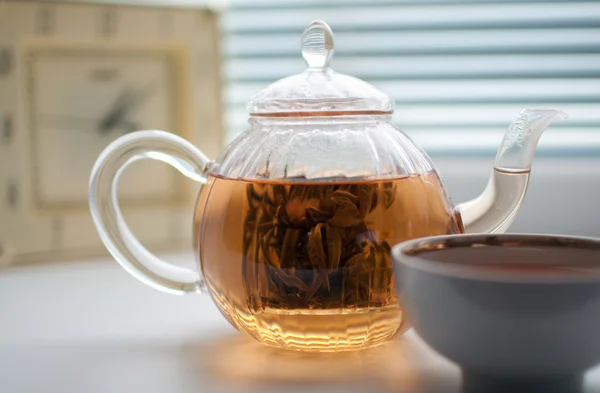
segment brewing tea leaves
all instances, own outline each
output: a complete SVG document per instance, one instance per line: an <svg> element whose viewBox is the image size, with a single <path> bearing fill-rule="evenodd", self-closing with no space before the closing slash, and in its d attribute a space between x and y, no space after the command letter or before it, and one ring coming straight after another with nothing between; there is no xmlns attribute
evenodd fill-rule
<svg viewBox="0 0 600 393"><path fill-rule="evenodd" d="M264 285L268 288L257 288L258 292L264 293L262 302L273 305L286 299L310 308L345 307L365 307L374 297L384 304L394 298L388 244L377 240L378 236L368 229L367 216L381 204L381 209L388 209L394 201L394 183L340 183L304 184L298 182L290 185L261 183L248 183L246 193L248 209L244 224L244 278L257 281L245 285ZM251 259L257 266L248 266ZM381 273L384 269L390 270L389 274ZM257 245L247 244L253 239ZM249 253L254 250L254 257Z"/></svg>

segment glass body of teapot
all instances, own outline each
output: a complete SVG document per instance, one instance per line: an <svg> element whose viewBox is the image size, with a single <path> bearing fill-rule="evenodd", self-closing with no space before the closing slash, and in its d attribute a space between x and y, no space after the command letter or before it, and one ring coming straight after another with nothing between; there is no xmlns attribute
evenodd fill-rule
<svg viewBox="0 0 600 393"><path fill-rule="evenodd" d="M510 126L501 145L488 186L478 198L454 207L428 156L391 123L393 100L366 82L332 71L329 65L333 52L333 36L327 24L316 20L307 28L302 39L302 54L309 67L302 73L277 81L254 96L249 103L249 129L233 141L215 161L208 160L197 148L174 135L158 131L142 131L121 137L104 151L95 165L90 183L90 207L100 236L115 259L140 280L164 292L183 293L207 290L229 323L265 344L295 350L335 351L366 348L388 341L405 327L394 283L390 248L399 242L419 237L470 232L502 232L510 225L525 195L533 153L542 131L563 112L552 110L523 110ZM128 230L116 202L116 180L123 165L140 158L159 159L174 166L185 175L202 183L193 222L194 238L199 272L171 266L149 253Z"/></svg>

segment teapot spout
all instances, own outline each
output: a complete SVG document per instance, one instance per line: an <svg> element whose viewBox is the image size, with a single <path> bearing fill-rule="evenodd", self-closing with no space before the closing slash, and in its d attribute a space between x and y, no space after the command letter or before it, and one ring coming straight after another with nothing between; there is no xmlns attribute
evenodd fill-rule
<svg viewBox="0 0 600 393"><path fill-rule="evenodd" d="M525 197L529 179L531 165L540 136L552 122L558 119L564 119L568 116L564 112L555 110L537 110L523 109L510 126L505 134L497 154L495 164L489 182L481 195L470 201L458 205L466 233L500 233L505 232L514 220Z"/></svg>
<svg viewBox="0 0 600 393"><path fill-rule="evenodd" d="M506 132L504 136L500 147L498 151L494 167L506 171L515 172L530 171L531 165L539 139L543 133L551 123L558 119L564 119L568 116L562 111L547 109L549 110L538 109L534 110L528 109L523 109L515 119Z"/></svg>

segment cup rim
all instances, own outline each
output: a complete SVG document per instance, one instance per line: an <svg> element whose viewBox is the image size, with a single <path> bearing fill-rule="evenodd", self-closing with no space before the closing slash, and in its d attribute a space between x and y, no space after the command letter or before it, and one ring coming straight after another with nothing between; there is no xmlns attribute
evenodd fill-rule
<svg viewBox="0 0 600 393"><path fill-rule="evenodd" d="M545 234L510 233L512 234L467 234L432 236L414 239L399 243L392 248L392 255L394 262L418 270L433 274L488 282L545 284L600 282L600 239L591 237ZM438 249L454 247L463 248L476 246L494 246L507 245L517 246L521 245L526 246L544 245L574 247L597 250L599 255L598 266L593 269L595 273L559 275L538 275L532 274L520 275L482 270L468 264L443 262L419 257L418 253L432 252Z"/></svg>

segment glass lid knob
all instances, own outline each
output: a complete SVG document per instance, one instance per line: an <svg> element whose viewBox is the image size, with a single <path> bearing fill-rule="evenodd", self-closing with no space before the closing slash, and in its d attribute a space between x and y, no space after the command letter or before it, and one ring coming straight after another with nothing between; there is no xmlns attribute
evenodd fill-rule
<svg viewBox="0 0 600 393"><path fill-rule="evenodd" d="M328 24L322 21L318 20L311 23L305 30L302 36L301 44L302 46L302 56L310 69L328 68L334 51L334 40L332 31Z"/></svg>

